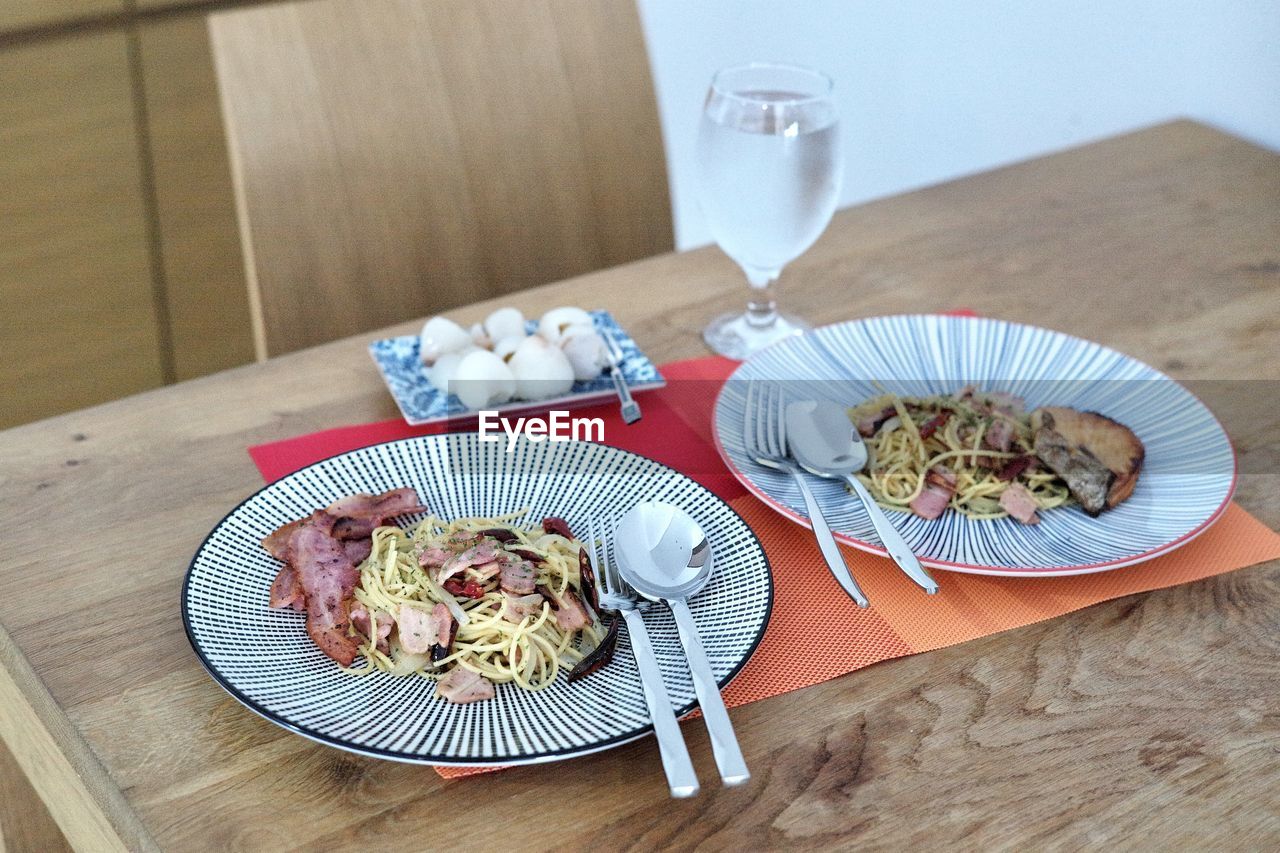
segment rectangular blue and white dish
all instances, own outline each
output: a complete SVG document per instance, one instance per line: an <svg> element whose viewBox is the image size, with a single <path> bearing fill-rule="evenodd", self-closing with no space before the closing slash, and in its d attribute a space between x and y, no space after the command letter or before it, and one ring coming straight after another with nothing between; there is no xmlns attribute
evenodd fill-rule
<svg viewBox="0 0 1280 853"><path fill-rule="evenodd" d="M443 393L432 386L420 358L420 340L416 334L373 341L369 346L370 353L405 420L411 425L424 425L473 414L455 395ZM622 353L621 372L632 393L664 387L666 383L657 368L627 333L606 310L589 311L598 332L612 336ZM569 393L558 397L534 401L516 400L494 407L499 412L514 412L591 404L606 401L615 394L613 382L606 372L592 380L574 383ZM527 331L532 334L536 327L536 321L529 321Z"/></svg>

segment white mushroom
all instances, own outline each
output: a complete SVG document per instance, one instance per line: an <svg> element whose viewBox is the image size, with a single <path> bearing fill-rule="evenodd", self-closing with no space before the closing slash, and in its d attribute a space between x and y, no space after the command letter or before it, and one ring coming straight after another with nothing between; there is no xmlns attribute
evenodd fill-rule
<svg viewBox="0 0 1280 853"><path fill-rule="evenodd" d="M504 307L491 312L484 321L483 328L489 339L494 342L511 337L522 337L526 336L525 325L525 318L518 308L511 307Z"/></svg>
<svg viewBox="0 0 1280 853"><path fill-rule="evenodd" d="M566 393L571 389L574 381L574 369L565 353L539 336L530 336L519 344L509 362L516 381L516 396L526 399L533 400L546 398Z"/></svg>
<svg viewBox="0 0 1280 853"><path fill-rule="evenodd" d="M516 389L516 381L512 371L502 359L487 350L476 350L463 358L456 371L451 389L469 409L478 409L506 402L511 399Z"/></svg>
<svg viewBox="0 0 1280 853"><path fill-rule="evenodd" d="M484 326L479 323L474 323L470 329L470 336L472 341L476 346L487 349L491 348L494 340L487 333Z"/></svg>
<svg viewBox="0 0 1280 853"><path fill-rule="evenodd" d="M442 316L435 316L426 321L420 335L420 356L423 363L430 366L445 353L460 350L474 343L467 331L452 321Z"/></svg>
<svg viewBox="0 0 1280 853"><path fill-rule="evenodd" d="M575 381L588 381L597 377L608 363L606 345L603 339L593 328L574 326L569 328L560 344L562 350L570 361L574 371Z"/></svg>
<svg viewBox="0 0 1280 853"><path fill-rule="evenodd" d="M492 347L493 352L505 361L509 362L512 356L521 343L526 339L523 335L518 337L506 337L499 340Z"/></svg>
<svg viewBox="0 0 1280 853"><path fill-rule="evenodd" d="M558 344L565 335L568 329L575 326L593 326L592 320L589 314L580 308L572 307L560 307L546 312L541 318L538 329L538 333L549 342Z"/></svg>
<svg viewBox="0 0 1280 853"><path fill-rule="evenodd" d="M480 351L480 348L473 345L456 351L448 352L439 357L431 368L427 371L430 384L442 393L449 393L449 383L455 378L458 368L464 357L472 352Z"/></svg>

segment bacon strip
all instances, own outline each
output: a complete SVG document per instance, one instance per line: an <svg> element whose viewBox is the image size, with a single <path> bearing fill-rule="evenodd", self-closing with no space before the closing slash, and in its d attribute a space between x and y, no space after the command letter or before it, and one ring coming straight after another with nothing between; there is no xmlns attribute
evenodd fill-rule
<svg viewBox="0 0 1280 853"><path fill-rule="evenodd" d="M416 493L411 487L391 490L377 496L362 493L342 498L326 507L324 511L334 518L331 536L340 540L357 540L369 537L374 528L383 524L389 517L427 509L420 502ZM288 561L287 548L293 533L309 519L301 519L281 526L262 540L263 547L277 559Z"/></svg>
<svg viewBox="0 0 1280 853"><path fill-rule="evenodd" d="M1021 397L1010 392L1002 391L990 391L985 395L989 404L994 411L1012 415L1022 414L1025 410L1025 400Z"/></svg>
<svg viewBox="0 0 1280 853"><path fill-rule="evenodd" d="M983 443L993 450L1004 452L1009 452L1014 436L1013 426L1008 421L998 418L991 422L983 438Z"/></svg>
<svg viewBox="0 0 1280 853"><path fill-rule="evenodd" d="M406 603L401 603L397 618L400 643L405 651L414 654L427 654L438 639L440 628L434 611L430 613Z"/></svg>
<svg viewBox="0 0 1280 853"><path fill-rule="evenodd" d="M352 563L358 566L368 558L372 550L372 539L368 537L356 540L343 540L343 547L345 552Z"/></svg>
<svg viewBox="0 0 1280 853"><path fill-rule="evenodd" d="M301 519L281 526L261 540L262 545L274 558L288 562L288 544L293 534L307 519Z"/></svg>
<svg viewBox="0 0 1280 853"><path fill-rule="evenodd" d="M509 622L518 623L527 616L535 616L540 612L544 599L541 594L535 593L519 596L503 591L504 601L503 618Z"/></svg>
<svg viewBox="0 0 1280 853"><path fill-rule="evenodd" d="M1005 481L1011 481L1021 474L1033 465L1035 461L1035 457L1029 455L1026 455L1009 460L996 474L997 479Z"/></svg>
<svg viewBox="0 0 1280 853"><path fill-rule="evenodd" d="M940 428L944 426L951 416L951 412L948 409L934 416L922 424L919 428L919 432L922 439L928 439Z"/></svg>
<svg viewBox="0 0 1280 853"><path fill-rule="evenodd" d="M437 683L437 694L450 702L461 704L493 698L496 694L494 686L482 676L461 666L457 666L443 679Z"/></svg>
<svg viewBox="0 0 1280 853"><path fill-rule="evenodd" d="M376 620L377 626L376 649L386 654L390 652L388 637L396 622L388 613L378 612ZM350 611L351 620L356 629L368 638L372 637L369 611L362 605L356 604Z"/></svg>
<svg viewBox="0 0 1280 853"><path fill-rule="evenodd" d="M496 541L483 538L480 542L455 555L450 557L444 562L436 579L437 583L443 584L446 580L472 566L479 566L495 561L500 551L500 546Z"/></svg>
<svg viewBox="0 0 1280 853"><path fill-rule="evenodd" d="M346 516L336 516L333 534L335 538L342 540L350 540L355 541L370 538L373 532L382 522L381 516L356 517Z"/></svg>
<svg viewBox="0 0 1280 853"><path fill-rule="evenodd" d="M350 666L358 652L358 645L350 635L349 606L360 575L345 552L341 542L332 536L333 518L323 511L316 511L308 522L302 524L293 532L288 545L290 560L306 598L307 606L306 628L310 637L325 654L344 666Z"/></svg>
<svg viewBox="0 0 1280 853"><path fill-rule="evenodd" d="M306 601L304 592L298 580L296 572L290 564L281 568L272 585L269 602L270 606L274 608L289 608L299 611L306 610Z"/></svg>
<svg viewBox="0 0 1280 853"><path fill-rule="evenodd" d="M449 609L444 603L437 603L434 608L432 614L437 626L437 640L431 651L431 659L437 662L442 660L450 654L454 640L457 634L458 624L453 618Z"/></svg>
<svg viewBox="0 0 1280 853"><path fill-rule="evenodd" d="M452 556L452 552L438 546L432 546L424 549L419 558L419 565L425 568L435 568L441 566Z"/></svg>
<svg viewBox="0 0 1280 853"><path fill-rule="evenodd" d="M282 545L277 535L282 531L287 531L290 539L305 520L283 526L263 540L264 547L276 557L286 561L286 565L280 569L272 585L269 602L270 607L281 609L288 608L300 611L306 610L305 594L292 565L288 564L289 557L287 539ZM342 541L343 550L354 565L359 565L368 557L372 549L372 541L368 538L357 540Z"/></svg>
<svg viewBox="0 0 1280 853"><path fill-rule="evenodd" d="M357 521L374 519L379 523L390 517L427 509L421 503L415 491L407 487L390 490L378 495L372 495L361 493L342 498L327 507L326 511L344 521L353 528L359 527ZM335 536L343 532L339 525L335 525Z"/></svg>
<svg viewBox="0 0 1280 853"><path fill-rule="evenodd" d="M897 409L893 406L886 406L878 413L864 416L857 421L856 427L860 435L868 438L874 436L884 423L897 414Z"/></svg>
<svg viewBox="0 0 1280 853"><path fill-rule="evenodd" d="M1038 507L1031 493L1021 483L1011 483L1001 495L998 504L1016 520L1027 525L1033 525L1039 523L1039 519L1036 513Z"/></svg>
<svg viewBox="0 0 1280 853"><path fill-rule="evenodd" d="M923 490L909 505L912 511L919 516L926 519L937 519L945 510L954 494L957 480L955 473L945 466L936 465L927 472Z"/></svg>
<svg viewBox="0 0 1280 853"><path fill-rule="evenodd" d="M534 566L527 561L522 560L503 565L500 572L499 584L502 590L519 595L526 595L534 592L536 585L536 572Z"/></svg>
<svg viewBox="0 0 1280 853"><path fill-rule="evenodd" d="M555 617L558 627L566 631L578 630L585 627L590 623L590 619L581 601L572 589L566 589L562 596L558 596L548 588L543 587L544 593L551 602L556 611Z"/></svg>
<svg viewBox="0 0 1280 853"><path fill-rule="evenodd" d="M285 562L273 582L269 602L272 607L305 610L307 634L325 654L343 666L350 666L360 649L351 631L353 617L358 620L365 636L374 636L378 647L385 648L390 627L383 618L372 626L367 610L360 608L352 614L353 594L360 577L356 566L367 558L373 546L369 534L391 516L425 509L413 488L399 488L375 496L363 493L344 497L304 519L286 523L262 539L262 546L273 556Z"/></svg>

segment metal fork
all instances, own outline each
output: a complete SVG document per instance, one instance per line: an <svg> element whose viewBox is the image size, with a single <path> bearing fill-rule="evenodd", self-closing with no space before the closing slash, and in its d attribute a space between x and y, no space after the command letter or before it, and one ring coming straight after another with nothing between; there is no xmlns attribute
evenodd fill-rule
<svg viewBox="0 0 1280 853"><path fill-rule="evenodd" d="M634 657L640 673L644 695L653 724L672 797L684 798L696 795L700 788L694 768L679 726L641 614L636 608L637 593L623 581L610 558L610 538L615 535L617 521L610 517L604 536L599 535L594 517L589 520L589 532L598 572L598 591L601 608L621 613L626 623Z"/></svg>
<svg viewBox="0 0 1280 853"><path fill-rule="evenodd" d="M625 423L630 424L639 420L642 415L639 404L634 400L621 370L621 365L623 354L618 344L607 330L602 329L598 332L605 343L607 359L609 363L608 371L613 382L620 404L620 411Z"/></svg>
<svg viewBox="0 0 1280 853"><path fill-rule="evenodd" d="M744 419L744 445L748 454L759 464L791 474L802 495L820 551L830 571L837 582L859 607L868 607L868 601L845 562L828 524L801 468L789 458L786 435L785 414L785 401L781 388L772 382L759 392L755 382L748 381Z"/></svg>

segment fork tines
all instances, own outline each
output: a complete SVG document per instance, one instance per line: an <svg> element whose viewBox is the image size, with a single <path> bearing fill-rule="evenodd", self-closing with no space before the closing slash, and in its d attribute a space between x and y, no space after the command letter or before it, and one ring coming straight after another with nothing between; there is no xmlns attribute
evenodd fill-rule
<svg viewBox="0 0 1280 853"><path fill-rule="evenodd" d="M767 383L761 390L756 382L748 380L744 419L744 445L748 453L756 457L783 458L787 452L784 409L785 401L781 388L775 383Z"/></svg>
<svg viewBox="0 0 1280 853"><path fill-rule="evenodd" d="M592 550L598 572L601 592L611 597L627 597L627 588L618 573L609 555L610 542L609 533L616 529L616 522L611 515L602 536L598 529L595 515L588 519L588 528L592 543Z"/></svg>

